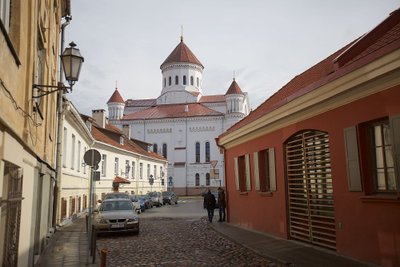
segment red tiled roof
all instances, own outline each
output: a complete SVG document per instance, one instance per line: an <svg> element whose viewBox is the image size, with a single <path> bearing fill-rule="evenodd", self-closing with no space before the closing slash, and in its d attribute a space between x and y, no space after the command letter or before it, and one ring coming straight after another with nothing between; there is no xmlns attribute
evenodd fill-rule
<svg viewBox="0 0 400 267"><path fill-rule="evenodd" d="M95 123L92 128L92 135L94 139L101 142L106 143L115 147L143 155L154 158L165 160L165 158L155 153L148 151L144 149L133 141L126 137L124 137L124 144L120 144L120 137L122 136L122 132L116 127L106 123L106 128L102 128Z"/></svg>
<svg viewBox="0 0 400 267"><path fill-rule="evenodd" d="M388 53L400 48L400 8L392 13L388 18L371 31L357 40L352 42L320 62L294 78L243 119L218 137L224 136L252 122L261 117L265 114L284 105L292 100L320 87L321 86L341 77L350 72L367 64Z"/></svg>
<svg viewBox="0 0 400 267"><path fill-rule="evenodd" d="M181 39L181 41L166 59L161 65L160 68L169 63L185 62L189 63L196 64L204 68L204 67L201 63L196 57L193 53L186 45L183 41L183 39Z"/></svg>
<svg viewBox="0 0 400 267"><path fill-rule="evenodd" d="M186 117L209 116L219 116L224 115L221 113L206 107L204 105L197 103L191 103L189 104L182 104L160 105L142 110L129 114L125 115L122 120L137 120L150 119L173 118ZM185 105L189 109L185 113Z"/></svg>
<svg viewBox="0 0 400 267"><path fill-rule="evenodd" d="M156 104L156 99L128 99L126 102L126 107L148 107L155 106Z"/></svg>
<svg viewBox="0 0 400 267"><path fill-rule="evenodd" d="M117 103L123 103L125 102L119 92L117 88L116 88L114 92L108 101L107 104L112 102Z"/></svg>
<svg viewBox="0 0 400 267"><path fill-rule="evenodd" d="M199 101L201 103L208 103L221 102L225 102L226 100L225 95L204 95L206 96L202 96Z"/></svg>
<svg viewBox="0 0 400 267"><path fill-rule="evenodd" d="M242 94L243 96L243 93L239 86L235 80L234 78L229 88L226 93L226 95L231 94Z"/></svg>
<svg viewBox="0 0 400 267"><path fill-rule="evenodd" d="M113 181L113 183L119 183L130 184L130 181L124 178L117 176L116 176Z"/></svg>

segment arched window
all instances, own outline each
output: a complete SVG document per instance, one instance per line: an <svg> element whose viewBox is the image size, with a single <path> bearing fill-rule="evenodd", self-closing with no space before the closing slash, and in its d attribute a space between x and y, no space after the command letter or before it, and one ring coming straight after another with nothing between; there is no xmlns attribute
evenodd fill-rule
<svg viewBox="0 0 400 267"><path fill-rule="evenodd" d="M164 87L166 87L166 78L164 78Z"/></svg>
<svg viewBox="0 0 400 267"><path fill-rule="evenodd" d="M200 162L200 143L198 142L196 142L195 147L195 162L198 163Z"/></svg>
<svg viewBox="0 0 400 267"><path fill-rule="evenodd" d="M206 186L210 186L210 174L208 173L206 173Z"/></svg>
<svg viewBox="0 0 400 267"><path fill-rule="evenodd" d="M195 176L195 186L200 186L200 177L198 173L196 173Z"/></svg>
<svg viewBox="0 0 400 267"><path fill-rule="evenodd" d="M187 83L186 75L184 75L183 78L183 85L186 85Z"/></svg>
<svg viewBox="0 0 400 267"><path fill-rule="evenodd" d="M196 81L197 79L197 87L199 87L199 78L197 77Z"/></svg>
<svg viewBox="0 0 400 267"><path fill-rule="evenodd" d="M176 74L175 79L175 85L178 85L179 83L179 78Z"/></svg>
<svg viewBox="0 0 400 267"><path fill-rule="evenodd" d="M169 77L169 86L171 86L172 81L170 80L172 80L170 75Z"/></svg>
<svg viewBox="0 0 400 267"><path fill-rule="evenodd" d="M210 143L207 141L205 144L205 162L210 162Z"/></svg>
<svg viewBox="0 0 400 267"><path fill-rule="evenodd" d="M158 146L155 142L153 145L153 152L157 153L158 151Z"/></svg>
<svg viewBox="0 0 400 267"><path fill-rule="evenodd" d="M194 85L194 80L193 76L190 76L190 85L194 86L192 85Z"/></svg>
<svg viewBox="0 0 400 267"><path fill-rule="evenodd" d="M164 158L167 158L167 145L165 142L162 147L162 154Z"/></svg>

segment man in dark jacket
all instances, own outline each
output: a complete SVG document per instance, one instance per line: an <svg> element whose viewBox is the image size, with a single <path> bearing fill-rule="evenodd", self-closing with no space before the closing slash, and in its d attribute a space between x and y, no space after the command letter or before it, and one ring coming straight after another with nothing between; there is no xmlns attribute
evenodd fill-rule
<svg viewBox="0 0 400 267"><path fill-rule="evenodd" d="M204 202L205 206L207 209L209 222L212 222L214 214L215 204L216 204L216 200L213 194L212 194L210 190L208 190L204 197Z"/></svg>
<svg viewBox="0 0 400 267"><path fill-rule="evenodd" d="M218 198L219 214L219 218L218 222L226 221L225 220L225 210L226 206L225 195L224 191L220 186L218 189Z"/></svg>

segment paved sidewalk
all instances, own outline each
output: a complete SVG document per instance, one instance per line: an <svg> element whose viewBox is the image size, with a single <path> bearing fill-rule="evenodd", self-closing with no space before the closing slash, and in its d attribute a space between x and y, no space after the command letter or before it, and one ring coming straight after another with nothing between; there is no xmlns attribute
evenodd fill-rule
<svg viewBox="0 0 400 267"><path fill-rule="evenodd" d="M92 257L88 257L88 238L85 223L85 217L79 217L74 223L62 227L55 233L46 249L44 255L42 255L38 266L45 267L64 267L91 266L99 266L99 255L96 253L96 263L92 265Z"/></svg>
<svg viewBox="0 0 400 267"><path fill-rule="evenodd" d="M234 241L254 251L263 256L276 261L278 266L315 267L354 267L377 266L365 263L364 263L340 256L336 253L323 249L316 248L310 245L302 244L298 242L277 238L269 235L245 229L225 222L222 223L217 221L210 224L213 229Z"/></svg>

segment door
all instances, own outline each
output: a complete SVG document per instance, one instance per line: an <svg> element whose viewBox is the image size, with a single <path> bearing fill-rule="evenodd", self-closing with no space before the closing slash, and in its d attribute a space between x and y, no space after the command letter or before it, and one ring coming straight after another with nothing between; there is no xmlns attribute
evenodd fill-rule
<svg viewBox="0 0 400 267"><path fill-rule="evenodd" d="M334 211L333 192L330 155L329 138L328 134L320 131L309 130L298 133L289 139L285 144L287 189L288 203L289 233L291 238L324 247L335 249L336 245L335 216Z"/></svg>

